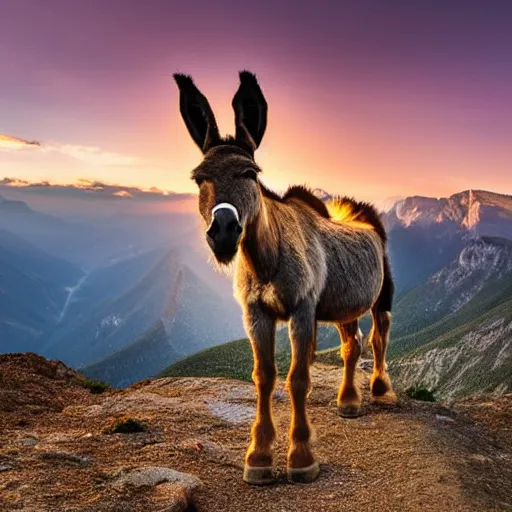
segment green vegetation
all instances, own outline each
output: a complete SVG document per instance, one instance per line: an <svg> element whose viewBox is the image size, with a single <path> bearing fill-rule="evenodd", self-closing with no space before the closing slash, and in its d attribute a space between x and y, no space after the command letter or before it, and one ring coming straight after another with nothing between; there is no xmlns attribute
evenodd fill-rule
<svg viewBox="0 0 512 512"><path fill-rule="evenodd" d="M485 287L457 312L444 317L440 320L423 328L412 318L407 323L410 334L396 335L404 332L398 324L401 318L399 310L393 314L394 325L391 332L391 341L388 351L388 357L392 359L407 355L432 343L449 338L451 345L461 338L461 333L468 331L468 327L475 327L481 324L491 311L509 303L512 296L512 277L499 281L490 281ZM397 309L407 309L407 301L397 304ZM408 296L408 300L412 300L413 296Z"/></svg>
<svg viewBox="0 0 512 512"><path fill-rule="evenodd" d="M253 358L252 349L248 339L244 338L210 348L176 362L161 373L157 377L218 377L248 381L252 381ZM279 375L285 377L289 369L291 357L287 333L283 328L277 335L276 361ZM340 351L339 346L317 352L316 360L324 364L341 365Z"/></svg>
<svg viewBox="0 0 512 512"><path fill-rule="evenodd" d="M117 419L110 427L107 427L104 431L104 433L109 434L121 433L125 434L145 432L147 429L146 425L140 421L136 419L128 417Z"/></svg>
<svg viewBox="0 0 512 512"><path fill-rule="evenodd" d="M415 361L419 362L416 378L420 381L428 376L437 375L436 386L436 394L440 399L448 394L451 398L466 396L476 393L492 393L498 388L504 393L512 391L512 374L510 370L512 363L512 354L502 349L507 346L510 332L502 328L512 323L512 297L482 314L467 320L465 308L446 319L444 324L454 326L431 340L425 335L423 342L404 356L394 360L391 367L393 376L399 381L405 379L405 385L412 375L407 376L407 367ZM428 329L418 333L417 340L423 334L428 334ZM432 327L438 330L440 324ZM493 332L490 338L488 332Z"/></svg>
<svg viewBox="0 0 512 512"><path fill-rule="evenodd" d="M100 394L111 389L111 387L107 384L101 381L97 380L86 379L88 380L81 382L81 384L84 388L89 389L89 391L93 394Z"/></svg>
<svg viewBox="0 0 512 512"><path fill-rule="evenodd" d="M244 338L213 347L176 362L161 373L157 377L220 377L247 381L251 381L251 375L253 367L253 358L252 349L249 340ZM280 375L285 375L289 367L290 361L290 352L279 343L276 352L276 359Z"/></svg>
<svg viewBox="0 0 512 512"><path fill-rule="evenodd" d="M321 363L334 366L342 366L343 362L342 361L340 351L340 346L328 349L319 351L316 352L316 357L315 361Z"/></svg>
<svg viewBox="0 0 512 512"><path fill-rule="evenodd" d="M424 387L418 385L410 387L406 390L406 394L411 398L415 400L431 402L435 402L436 400L434 392L425 387Z"/></svg>

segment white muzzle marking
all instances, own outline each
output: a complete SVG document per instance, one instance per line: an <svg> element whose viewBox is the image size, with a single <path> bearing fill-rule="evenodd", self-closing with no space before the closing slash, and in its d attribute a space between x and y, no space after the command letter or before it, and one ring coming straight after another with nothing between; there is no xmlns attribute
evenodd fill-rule
<svg viewBox="0 0 512 512"><path fill-rule="evenodd" d="M240 222L240 220L238 212L236 208L236 207L229 203L219 203L213 208L211 212L213 218L217 210L223 209L227 209L231 210L234 214L238 222Z"/></svg>

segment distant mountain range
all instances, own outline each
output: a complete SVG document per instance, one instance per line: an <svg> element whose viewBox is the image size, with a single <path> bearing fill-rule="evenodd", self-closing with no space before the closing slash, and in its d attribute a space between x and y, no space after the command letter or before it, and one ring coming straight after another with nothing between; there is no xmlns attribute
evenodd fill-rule
<svg viewBox="0 0 512 512"><path fill-rule="evenodd" d="M40 346L40 340L45 338L57 325L68 294L67 287L72 285L82 277L83 273L80 268L66 261L48 254L8 231L0 228L0 348L1 352L37 350Z"/></svg>
<svg viewBox="0 0 512 512"><path fill-rule="evenodd" d="M121 387L163 371L172 363L211 346L243 336L240 307L233 300L230 280L211 270L195 216L175 214L116 215L73 222L36 211L23 202L0 198L0 348L1 352L32 350L76 366L92 377ZM512 197L485 191L469 190L445 198L409 197L401 199L381 214L389 233L391 264L397 287L390 350L392 372L403 384L426 383L448 398L480 390L495 392L512 391L510 368L512 353L510 308L512 304ZM337 332L327 325L318 329L318 348L327 349L340 345ZM286 328L278 330L278 352L284 365L290 359ZM360 324L367 334L371 324L367 317ZM250 373L250 368L235 370L230 375ZM317 194L326 200L331 195L318 189Z"/></svg>
<svg viewBox="0 0 512 512"><path fill-rule="evenodd" d="M107 369L103 378L113 384L132 382L136 378L147 378L178 358L211 345L243 334L240 308L233 298L230 280L216 273L207 262L200 240L201 233L196 227L195 217L179 214L157 214L108 216L100 221L88 220L76 223L38 212L21 201L12 201L2 197L0 201L0 352L34 351L79 367L96 364ZM123 367L117 358L132 354L140 346L146 363L141 363L141 356L129 357ZM116 360L123 369L123 376L109 369L109 360Z"/></svg>

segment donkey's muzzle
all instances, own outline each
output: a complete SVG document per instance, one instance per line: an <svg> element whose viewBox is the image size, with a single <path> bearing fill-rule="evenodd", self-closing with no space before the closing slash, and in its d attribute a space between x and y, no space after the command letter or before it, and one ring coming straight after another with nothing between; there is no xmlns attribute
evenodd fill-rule
<svg viewBox="0 0 512 512"><path fill-rule="evenodd" d="M232 259L236 253L238 246L241 234L243 230L234 212L227 208L222 208L214 212L212 222L206 233L207 242L218 260L222 262L226 262Z"/></svg>

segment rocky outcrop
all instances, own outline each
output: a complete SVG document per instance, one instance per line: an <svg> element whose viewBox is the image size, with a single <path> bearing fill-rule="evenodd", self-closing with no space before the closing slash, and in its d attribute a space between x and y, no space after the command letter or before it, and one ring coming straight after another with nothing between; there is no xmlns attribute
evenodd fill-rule
<svg viewBox="0 0 512 512"><path fill-rule="evenodd" d="M512 235L512 196L504 195L486 191L476 190L468 190L453 195L447 198L437 198L417 196L413 196L397 201L391 210L385 214L384 218L387 228L391 229L397 225L408 227L415 225L429 226L428 225L444 223L453 225L453 228L471 231L481 235L499 236Z"/></svg>
<svg viewBox="0 0 512 512"><path fill-rule="evenodd" d="M505 510L511 498L512 459L510 429L511 396L446 406L412 401L404 397L396 408L380 409L368 401L368 373L360 372L357 377L364 392L364 417L347 421L337 417L336 396L341 377L341 369L317 364L312 369L313 388L308 408L315 434L314 448L321 465L321 475L313 485L287 485L285 467L290 410L290 402L280 381L274 399L275 422L278 433L275 445L276 486L256 490L241 482L243 460L256 402L253 384L222 379L167 378L141 382L129 388L92 395L79 384L74 373L50 362L24 355L0 357L0 375L9 375L9 382L3 381L0 391L27 392L27 383L33 380L32 392L44 394L36 388L47 387L64 398L57 408L40 403L37 410L22 405L2 412L3 422L0 439L0 509L45 512L75 511L80 512L181 512L192 509L199 512L252 510L265 511L287 510L302 511L320 510L328 512L372 510L393 511L411 510L434 511ZM143 422L146 428L136 433L113 434L106 427L123 416ZM14 361L21 371L11 372Z"/></svg>
<svg viewBox="0 0 512 512"><path fill-rule="evenodd" d="M392 362L391 367L393 373L404 387L420 385L436 391L438 397L446 400L471 395L476 395L512 393L512 375L510 371L512 364L512 323L508 319L508 315L503 314L477 327L469 329L456 340L442 339L438 342Z"/></svg>

